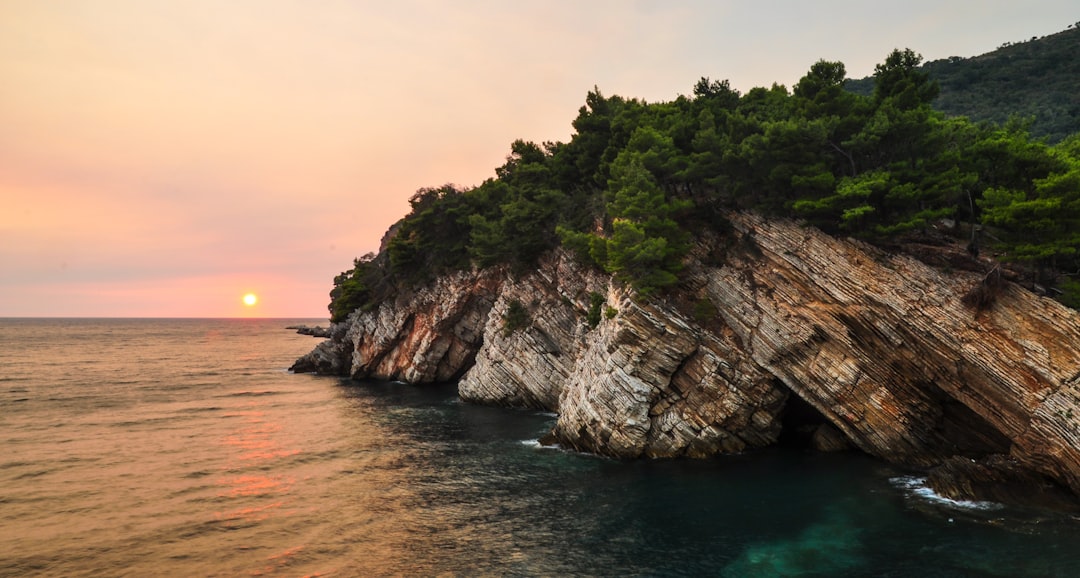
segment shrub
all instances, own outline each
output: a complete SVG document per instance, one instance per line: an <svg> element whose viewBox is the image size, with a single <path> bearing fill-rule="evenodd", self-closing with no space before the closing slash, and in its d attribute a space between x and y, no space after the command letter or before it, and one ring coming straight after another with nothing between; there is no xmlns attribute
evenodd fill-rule
<svg viewBox="0 0 1080 578"><path fill-rule="evenodd" d="M507 336L521 329L527 328L531 323L531 318L527 309L519 300L512 300L508 305L507 311L503 317L504 324L503 329L503 335Z"/></svg>
<svg viewBox="0 0 1080 578"><path fill-rule="evenodd" d="M704 324L717 316L718 310L711 300L707 298L702 298L695 302L693 309L693 318L699 323Z"/></svg>
<svg viewBox="0 0 1080 578"><path fill-rule="evenodd" d="M590 329L595 328L599 323L601 319L601 309L605 302L604 296L593 291L590 295L590 306L587 315L587 319Z"/></svg>

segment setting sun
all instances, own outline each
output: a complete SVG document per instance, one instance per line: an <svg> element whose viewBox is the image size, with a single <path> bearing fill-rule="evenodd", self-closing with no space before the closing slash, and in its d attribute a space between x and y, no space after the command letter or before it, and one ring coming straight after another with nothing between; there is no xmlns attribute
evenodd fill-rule
<svg viewBox="0 0 1080 578"><path fill-rule="evenodd" d="M246 293L242 299L243 303L247 306L252 306L256 304L258 300L257 296L252 293Z"/></svg>

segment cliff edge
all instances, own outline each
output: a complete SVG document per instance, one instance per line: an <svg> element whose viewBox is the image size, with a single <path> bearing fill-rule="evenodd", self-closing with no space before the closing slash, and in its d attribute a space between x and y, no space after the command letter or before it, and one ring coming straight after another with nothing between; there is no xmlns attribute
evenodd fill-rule
<svg viewBox="0 0 1080 578"><path fill-rule="evenodd" d="M460 397L471 402L546 409L559 414L549 440L572 448L620 457L700 457L767 446L797 433L822 450L851 446L890 462L931 471L930 482L949 497L1072 503L1080 493L1080 314L1003 280L979 307L964 305L965 297L987 280L983 273L944 270L849 239L839 239L793 222L733 213L730 234L700 241L691 255L682 284L667 297L642 300L607 275L580 264L561 249L545 256L535 271L519 277L499 268L446 275L423 287L400 294L331 328L331 337L295 363L293 371L414 382L458 380Z"/></svg>

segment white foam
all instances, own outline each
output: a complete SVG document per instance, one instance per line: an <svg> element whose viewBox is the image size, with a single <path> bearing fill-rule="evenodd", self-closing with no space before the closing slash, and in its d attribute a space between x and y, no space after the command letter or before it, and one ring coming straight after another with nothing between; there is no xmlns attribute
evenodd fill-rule
<svg viewBox="0 0 1080 578"><path fill-rule="evenodd" d="M520 442L521 444L535 449L546 450L564 450L561 446L557 444L552 444L546 445L541 443L539 439L531 439L529 440L523 440Z"/></svg>
<svg viewBox="0 0 1080 578"><path fill-rule="evenodd" d="M942 496L933 491L926 483L928 478L915 476L903 476L889 479L889 481L898 487L906 491L911 495L928 501L957 509L990 511L1004 508L1004 505L996 502L964 500L956 500Z"/></svg>

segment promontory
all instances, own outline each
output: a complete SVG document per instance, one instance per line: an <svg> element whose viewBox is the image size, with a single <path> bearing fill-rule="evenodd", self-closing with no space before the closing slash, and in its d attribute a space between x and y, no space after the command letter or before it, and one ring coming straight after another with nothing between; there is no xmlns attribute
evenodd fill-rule
<svg viewBox="0 0 1080 578"><path fill-rule="evenodd" d="M329 338L293 365L293 371L414 383L457 381L460 397L469 402L548 410L559 416L545 442L620 458L698 458L753 450L793 439L819 451L860 451L901 466L926 471L934 488L948 497L1026 502L1073 509L1080 494L1080 314L1071 307L1080 302L1080 171L1080 136L1052 144L1029 136L1022 127L979 124L932 110L938 86L921 70L918 54L897 49L876 69L872 96L846 91L844 64L820 60L791 90L777 85L740 94L725 83L702 78L690 96L653 104L590 92L568 143L515 142L495 177L474 188L422 188L411 200L412 212L389 230L378 253L365 256L334 280Z"/></svg>

